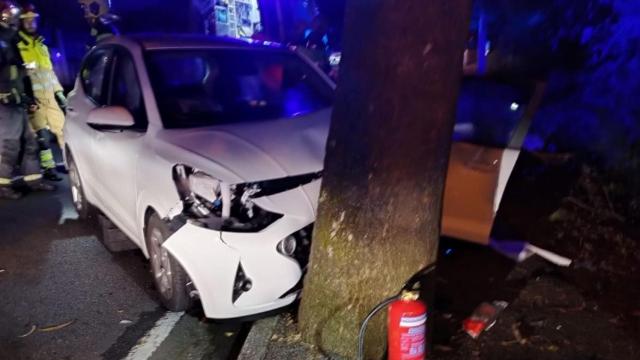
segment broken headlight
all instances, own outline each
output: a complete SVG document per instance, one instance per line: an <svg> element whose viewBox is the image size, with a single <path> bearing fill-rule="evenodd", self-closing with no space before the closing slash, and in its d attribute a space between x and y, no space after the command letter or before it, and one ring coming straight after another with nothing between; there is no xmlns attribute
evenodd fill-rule
<svg viewBox="0 0 640 360"><path fill-rule="evenodd" d="M217 230L239 232L253 232L262 230L283 216L263 209L254 203L253 199L261 196L262 190L258 184L227 184L205 173L183 165L176 165L174 169L173 177L182 203L182 216L201 226Z"/></svg>

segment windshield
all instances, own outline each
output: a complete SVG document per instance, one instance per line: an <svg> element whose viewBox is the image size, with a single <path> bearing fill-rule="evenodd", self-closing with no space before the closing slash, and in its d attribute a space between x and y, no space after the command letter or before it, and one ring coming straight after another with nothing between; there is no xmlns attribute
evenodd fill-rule
<svg viewBox="0 0 640 360"><path fill-rule="evenodd" d="M154 50L147 53L146 62L162 120L166 128L184 128L267 120L281 118L294 118L332 106L333 90L311 67L295 54L273 49L189 49L187 50Z"/></svg>

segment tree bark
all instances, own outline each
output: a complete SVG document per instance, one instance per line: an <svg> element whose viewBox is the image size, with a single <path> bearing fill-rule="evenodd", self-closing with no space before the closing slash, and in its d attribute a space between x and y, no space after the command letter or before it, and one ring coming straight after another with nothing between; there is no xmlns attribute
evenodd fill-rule
<svg viewBox="0 0 640 360"><path fill-rule="evenodd" d="M471 7L470 0L351 0L347 3L341 72L327 148L325 171L311 253L310 269L305 281L299 319L304 339L326 353L352 358L356 356L358 332L361 322L369 311L384 298L395 294L412 275L436 261L444 183L450 149L457 97L462 70L462 59ZM370 325L366 342L367 358L379 359L385 347L385 315L379 315Z"/></svg>

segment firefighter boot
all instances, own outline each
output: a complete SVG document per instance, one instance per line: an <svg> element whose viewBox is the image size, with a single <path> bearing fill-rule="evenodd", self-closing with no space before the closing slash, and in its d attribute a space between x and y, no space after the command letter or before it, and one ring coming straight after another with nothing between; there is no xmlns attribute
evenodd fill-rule
<svg viewBox="0 0 640 360"><path fill-rule="evenodd" d="M57 175L55 170L56 166L54 158L53 153L50 147L50 135L48 129L41 129L36 132L39 149L40 164L43 170L43 176L45 180L57 182L62 181L62 178Z"/></svg>
<svg viewBox="0 0 640 360"><path fill-rule="evenodd" d="M43 171L43 178L46 180L54 182L58 182L63 180L56 172L54 169L47 169Z"/></svg>
<svg viewBox="0 0 640 360"><path fill-rule="evenodd" d="M21 198L22 198L22 194L19 192L15 191L12 187L8 186L0 186L0 199L17 200Z"/></svg>

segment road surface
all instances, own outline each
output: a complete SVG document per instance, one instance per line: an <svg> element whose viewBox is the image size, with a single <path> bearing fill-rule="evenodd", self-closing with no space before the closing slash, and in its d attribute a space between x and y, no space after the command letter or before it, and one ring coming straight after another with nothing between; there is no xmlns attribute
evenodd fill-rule
<svg viewBox="0 0 640 360"><path fill-rule="evenodd" d="M154 360L173 359L224 359L233 358L247 331L248 324L234 323L216 323L204 320L200 309L188 314L168 313L159 305L146 260L139 250L110 254L99 241L99 227L95 223L79 221L71 203L66 180L55 193L33 193L18 201L0 200L0 359L108 359Z"/></svg>

